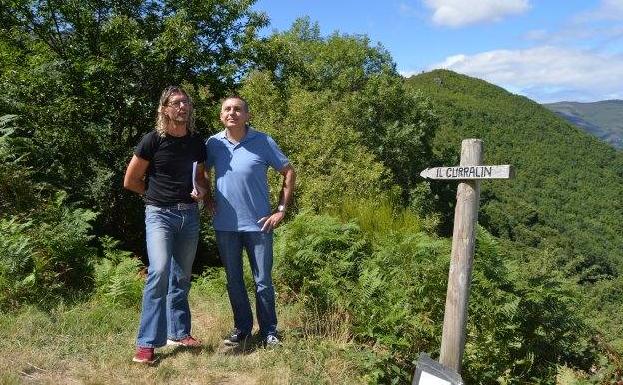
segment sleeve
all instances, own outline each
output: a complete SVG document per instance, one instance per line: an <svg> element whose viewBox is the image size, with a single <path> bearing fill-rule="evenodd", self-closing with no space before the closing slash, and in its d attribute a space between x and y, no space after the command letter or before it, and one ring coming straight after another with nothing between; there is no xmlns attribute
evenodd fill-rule
<svg viewBox="0 0 623 385"><path fill-rule="evenodd" d="M269 136L267 136L267 141L269 149L268 154L268 162L271 167L280 172L289 162L288 158L285 156L275 141Z"/></svg>
<svg viewBox="0 0 623 385"><path fill-rule="evenodd" d="M213 152L210 148L212 144L215 139L211 137L206 140L204 148L205 158L205 165L206 169L214 166L214 161Z"/></svg>
<svg viewBox="0 0 623 385"><path fill-rule="evenodd" d="M153 158L156 146L157 137L155 132L153 131L144 135L139 143L134 150L134 154L139 157L148 161L151 161Z"/></svg>
<svg viewBox="0 0 623 385"><path fill-rule="evenodd" d="M206 161L207 154L206 149L206 145L205 145L203 140L201 139L199 135L197 135L196 142L196 161L199 163L205 163Z"/></svg>

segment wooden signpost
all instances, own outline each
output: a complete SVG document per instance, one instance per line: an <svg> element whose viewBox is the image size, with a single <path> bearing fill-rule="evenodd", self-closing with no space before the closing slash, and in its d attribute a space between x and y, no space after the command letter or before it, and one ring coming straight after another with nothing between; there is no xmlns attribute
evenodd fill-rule
<svg viewBox="0 0 623 385"><path fill-rule="evenodd" d="M461 180L458 186L454 222L450 268L449 273L440 358L440 363L446 367L460 373L462 356L465 344L465 330L467 314L467 307L471 277L475 242L475 232L479 208L480 180L491 179L509 179L514 177L513 167L509 165L488 166L482 165L483 151L482 141L478 139L464 139L462 143L460 163L459 167L446 167L428 168L419 174L425 178L445 180Z"/></svg>
<svg viewBox="0 0 623 385"><path fill-rule="evenodd" d="M508 165L488 166L484 166L467 166L445 167L428 168L420 173L421 176L425 178L436 179L442 179L463 180L467 179L471 180L494 179L508 179L513 177L513 171L512 166Z"/></svg>

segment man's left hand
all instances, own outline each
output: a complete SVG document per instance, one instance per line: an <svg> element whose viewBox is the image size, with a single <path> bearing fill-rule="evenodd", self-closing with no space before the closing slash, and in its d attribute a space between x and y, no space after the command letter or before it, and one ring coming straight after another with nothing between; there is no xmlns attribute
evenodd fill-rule
<svg viewBox="0 0 623 385"><path fill-rule="evenodd" d="M283 219L285 217L285 213L282 211L278 211L269 216L266 216L260 219L257 223L259 224L263 222L264 222L261 229L262 232L269 232L273 230Z"/></svg>

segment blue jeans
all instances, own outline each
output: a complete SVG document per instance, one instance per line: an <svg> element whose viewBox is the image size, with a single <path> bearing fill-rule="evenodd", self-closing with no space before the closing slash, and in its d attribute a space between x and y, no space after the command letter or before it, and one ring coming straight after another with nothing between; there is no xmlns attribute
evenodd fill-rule
<svg viewBox="0 0 623 385"><path fill-rule="evenodd" d="M164 208L148 205L145 209L146 241L149 263L147 278L143 293L142 311L136 345L142 347L159 347L165 345L167 338L177 340L190 336L191 318L188 297L192 267L197 247L199 232L199 212L196 204L188 204L183 206Z"/></svg>
<svg viewBox="0 0 623 385"><path fill-rule="evenodd" d="M277 334L277 320L275 306L275 295L271 273L273 262L273 234L262 232L242 232L216 231L216 239L223 264L225 268L227 277L227 288L234 318L234 327L245 333L251 333L253 324L253 316L243 277L243 271L242 250L246 248L255 284L256 309L260 333L263 338L270 334Z"/></svg>

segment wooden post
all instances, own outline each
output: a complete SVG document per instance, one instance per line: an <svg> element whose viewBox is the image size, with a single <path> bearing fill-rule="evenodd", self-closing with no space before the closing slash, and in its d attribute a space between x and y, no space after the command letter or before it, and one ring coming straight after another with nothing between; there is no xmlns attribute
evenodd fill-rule
<svg viewBox="0 0 623 385"><path fill-rule="evenodd" d="M465 332L469 293L474 254L480 191L480 180L495 179L512 179L514 175L513 165L482 165L483 151L482 141L478 139L466 139L462 142L460 166L427 168L420 173L421 177L436 180L454 180L461 181L457 190L457 203L455 209L455 214L450 267L444 318L440 363L458 374L461 368L461 361L465 344Z"/></svg>
<svg viewBox="0 0 623 385"><path fill-rule="evenodd" d="M475 244L475 232L479 207L480 185L480 180L465 180L459 184L457 191L457 200L455 211L451 258L444 318L442 341L440 355L440 363L460 374L461 360L465 344L465 331L467 315L467 308ZM481 165L483 156L482 141L478 139L464 139L462 143L460 165L465 166Z"/></svg>

